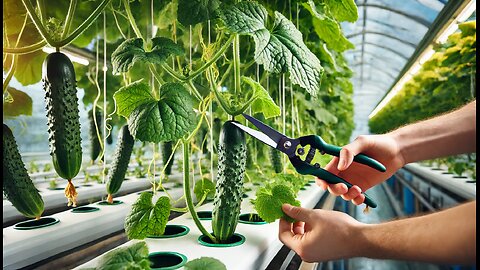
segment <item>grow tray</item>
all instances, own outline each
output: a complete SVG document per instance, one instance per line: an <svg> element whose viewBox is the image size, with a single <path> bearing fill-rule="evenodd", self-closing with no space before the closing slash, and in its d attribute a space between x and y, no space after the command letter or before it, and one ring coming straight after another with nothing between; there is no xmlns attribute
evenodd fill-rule
<svg viewBox="0 0 480 270"><path fill-rule="evenodd" d="M88 213L80 214L74 212L70 209L50 216L59 220L60 222L54 226L45 227L40 229L21 231L15 229L11 226L3 229L4 240L3 249L3 269L17 269L25 267L55 255L80 246L119 231L123 230L125 218L139 195L133 193L128 195L114 198L120 200L124 203L114 206L94 204L87 206L100 208L100 210ZM168 192L172 197L176 199L180 198L183 194L183 190L180 188ZM159 192L157 196L161 196L163 193Z"/></svg>
<svg viewBox="0 0 480 270"><path fill-rule="evenodd" d="M271 223L267 224L257 225L242 223L238 223L236 233L245 237L245 242L237 246L227 247L203 246L197 241L202 235L194 223L189 212L168 222L169 225L183 225L190 228L190 232L182 237L174 238L157 239L145 238L147 244L150 252L177 252L184 255L190 260L202 257L213 257L223 262L226 266L228 270L252 270L265 269L283 245L278 238L278 222ZM324 193L318 186L313 185L306 190L298 192L298 199L303 207L313 208ZM248 199L242 201L241 214L255 213L253 206ZM74 269L80 269L94 266L105 253L79 266ZM210 202L199 207L196 211L211 211L214 204ZM200 220L206 230L211 232L211 220ZM251 185L252 190L247 193L252 197L254 197L256 186ZM136 241L130 241L120 246L129 246ZM238 258L248 258L240 263Z"/></svg>

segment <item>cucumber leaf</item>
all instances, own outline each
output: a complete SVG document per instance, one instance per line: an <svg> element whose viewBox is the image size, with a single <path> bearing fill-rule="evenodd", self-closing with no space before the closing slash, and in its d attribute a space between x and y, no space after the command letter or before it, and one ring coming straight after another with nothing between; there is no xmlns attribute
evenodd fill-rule
<svg viewBox="0 0 480 270"><path fill-rule="evenodd" d="M156 101L152 95L148 84L144 83L142 79L132 83L127 86L120 88L113 96L117 105L117 114L126 118L128 118L133 110L137 108L138 106L148 102Z"/></svg>
<svg viewBox="0 0 480 270"><path fill-rule="evenodd" d="M132 68L135 62L147 62L155 64L163 63L171 54L176 55L183 55L183 48L167 38L161 37L156 37L151 40L152 46L151 51L145 51L143 39L137 38L128 39L121 43L117 49L112 53L111 60L112 58L113 74L116 75L126 72L131 68Z"/></svg>
<svg viewBox="0 0 480 270"><path fill-rule="evenodd" d="M131 112L128 118L128 123L129 129L133 137L143 142L151 142L158 143L162 141L176 141L193 130L196 124L195 113L193 110L193 101L188 91L180 83L167 83L161 86L159 100L145 100L141 103Z"/></svg>
<svg viewBox="0 0 480 270"><path fill-rule="evenodd" d="M206 269L213 270L227 270L226 266L220 261L218 259L211 257L202 257L195 259L188 262L184 265L184 269L187 270L202 270Z"/></svg>
<svg viewBox="0 0 480 270"><path fill-rule="evenodd" d="M354 0L324 0L325 4L329 7L330 11L337 21L342 22L342 21L355 22L358 18L358 10Z"/></svg>
<svg viewBox="0 0 480 270"><path fill-rule="evenodd" d="M130 270L146 270L150 269L150 262L148 258L149 251L147 246L145 242L142 241L126 247L121 247L113 250L109 252L99 260L95 269L98 270L115 270L119 269Z"/></svg>
<svg viewBox="0 0 480 270"><path fill-rule="evenodd" d="M317 57L308 48L303 41L302 33L295 28L294 24L278 12L274 13L274 23L272 29L267 29L267 10L261 5L255 2L242 2L233 6L224 6L219 13L220 17L229 31L239 34L244 34L252 36L255 42L255 60L258 64L262 64L267 72L278 73L284 73L289 72L291 81L295 84L299 85L313 95L317 94L320 88L320 82L324 71Z"/></svg>
<svg viewBox="0 0 480 270"><path fill-rule="evenodd" d="M178 7L177 11L178 17L178 21L185 26L190 25L194 25L198 23L206 21L214 18L214 11L218 8L220 4L220 0L178 0Z"/></svg>
<svg viewBox="0 0 480 270"><path fill-rule="evenodd" d="M32 99L29 95L22 91L16 89L12 87L7 87L7 99L4 98L3 106L4 116L32 115Z"/></svg>
<svg viewBox="0 0 480 270"><path fill-rule="evenodd" d="M276 219L283 218L290 222L294 222L294 220L283 212L281 208L284 203L287 203L296 206L300 206L300 202L296 198L295 194L290 187L283 184L275 184L273 185L267 185L257 190L256 195L256 199L252 202L254 203L254 207L261 218L268 223L274 222Z"/></svg>
<svg viewBox="0 0 480 270"><path fill-rule="evenodd" d="M280 115L280 108L275 103L268 93L263 87L262 85L250 78L242 76L242 81L248 84L253 90L253 95L255 98L251 105L252 112L253 114L258 113L263 113L266 119L276 116Z"/></svg>
<svg viewBox="0 0 480 270"><path fill-rule="evenodd" d="M308 3L301 4L311 13L312 17L312 22L315 31L319 38L323 40L327 45L329 49L339 52L342 52L349 49L353 49L354 45L343 35L341 28L337 21L323 13L318 12L315 5L313 1L308 1Z"/></svg>
<svg viewBox="0 0 480 270"><path fill-rule="evenodd" d="M143 192L132 206L130 213L127 216L125 220L125 231L129 239L143 239L149 235L163 235L169 216L171 207L169 198L165 196L160 197L154 205L152 202L153 193Z"/></svg>

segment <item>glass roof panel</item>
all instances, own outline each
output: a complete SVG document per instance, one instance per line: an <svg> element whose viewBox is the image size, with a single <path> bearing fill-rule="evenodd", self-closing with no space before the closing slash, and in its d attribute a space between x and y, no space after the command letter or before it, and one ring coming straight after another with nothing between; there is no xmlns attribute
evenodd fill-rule
<svg viewBox="0 0 480 270"><path fill-rule="evenodd" d="M431 24L447 2L446 0L357 0L359 19L354 23L341 23L345 36L355 45L355 49L344 52L345 58L354 72L352 80L354 88L354 102L356 126L365 128L370 113L390 88L427 32ZM360 124L356 121L365 121Z"/></svg>

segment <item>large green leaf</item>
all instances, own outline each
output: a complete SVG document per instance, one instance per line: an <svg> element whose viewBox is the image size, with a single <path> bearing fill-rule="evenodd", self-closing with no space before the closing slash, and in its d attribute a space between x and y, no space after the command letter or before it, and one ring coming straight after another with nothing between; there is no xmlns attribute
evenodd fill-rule
<svg viewBox="0 0 480 270"><path fill-rule="evenodd" d="M178 0L178 8L177 12L178 16L178 21L184 25L194 25L198 23L206 21L210 19L214 18L214 14L216 9L220 6L220 0Z"/></svg>
<svg viewBox="0 0 480 270"><path fill-rule="evenodd" d="M131 245L127 247L121 247L113 250L109 252L100 258L95 269L98 270L116 270L120 269L125 270L150 270L150 262L148 258L149 251L147 246L145 242L142 241Z"/></svg>
<svg viewBox="0 0 480 270"><path fill-rule="evenodd" d="M8 87L7 92L9 96L8 100L4 99L3 106L4 116L32 115L32 99L29 95L22 91L16 89L12 87Z"/></svg>
<svg viewBox="0 0 480 270"><path fill-rule="evenodd" d="M40 50L31 53L18 55L16 69L14 73L14 77L24 86L25 86L37 83L41 80L42 76L42 66L47 54ZM4 64L4 71L8 70L11 65L11 57L7 57L7 59Z"/></svg>
<svg viewBox="0 0 480 270"><path fill-rule="evenodd" d="M262 85L250 78L242 76L242 81L248 84L252 88L253 92L253 97L255 98L251 105L252 112L253 114L258 113L263 113L266 119L276 116L280 115L280 109L275 103L271 97L266 89L264 89Z"/></svg>
<svg viewBox="0 0 480 270"><path fill-rule="evenodd" d="M155 102L155 98L152 96L149 85L145 83L141 80L139 80L119 89L113 96L116 102L117 106L117 114L126 118L130 116L131 112L144 103Z"/></svg>
<svg viewBox="0 0 480 270"><path fill-rule="evenodd" d="M316 7L313 1L308 1L310 2L301 4L311 13L312 17L312 22L315 31L321 40L322 39L326 44L328 48L340 52L350 49L354 49L354 46L349 40L345 38L339 25L337 21L330 17L317 11Z"/></svg>
<svg viewBox="0 0 480 270"><path fill-rule="evenodd" d="M354 0L324 0L325 4L326 3L335 19L339 21L340 22L344 21L355 22L358 18L358 10Z"/></svg>
<svg viewBox="0 0 480 270"><path fill-rule="evenodd" d="M130 113L128 121L129 129L135 139L145 142L151 142L158 143L162 141L174 141L179 139L193 130L196 124L195 113L193 110L193 101L189 93L181 84L175 83L169 83L162 85L160 91L160 100L147 101L139 105Z"/></svg>
<svg viewBox="0 0 480 270"><path fill-rule="evenodd" d="M163 63L171 54L178 55L183 55L183 48L167 38L161 37L156 37L151 40L152 46L152 51L145 51L143 39L139 38L126 39L111 55L113 70L113 74L118 74L126 72L131 68L132 68L135 62L147 62L157 64Z"/></svg>
<svg viewBox="0 0 480 270"><path fill-rule="evenodd" d="M143 192L132 206L130 213L127 216L125 220L125 231L129 239L143 239L150 235L163 235L170 213L170 209L171 207L169 198L165 196L160 197L154 205L152 202L153 193Z"/></svg>
<svg viewBox="0 0 480 270"><path fill-rule="evenodd" d="M284 73L289 72L291 81L305 89L312 95L316 95L319 91L321 78L323 73L323 69L318 59L308 48L304 43L301 32L296 29L293 23L286 18L279 12L274 13L274 23L272 29L267 29L267 10L261 5L255 2L242 2L233 6L224 6L220 12L220 16L228 30L235 33L251 35L255 42L255 61L259 64L264 65L265 70L274 73Z"/></svg>

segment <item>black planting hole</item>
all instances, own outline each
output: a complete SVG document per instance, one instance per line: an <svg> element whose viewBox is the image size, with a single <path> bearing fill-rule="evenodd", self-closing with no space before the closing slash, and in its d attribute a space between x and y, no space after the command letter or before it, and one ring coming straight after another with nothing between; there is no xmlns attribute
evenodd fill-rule
<svg viewBox="0 0 480 270"><path fill-rule="evenodd" d="M81 206L83 207L78 207L73 209L72 212L75 213L85 213L92 212L100 210L99 208L90 206Z"/></svg>
<svg viewBox="0 0 480 270"><path fill-rule="evenodd" d="M28 230L43 227L49 226L58 223L59 221L58 219L50 217L45 217L37 220L31 220L20 222L14 225L14 229L23 230Z"/></svg>
<svg viewBox="0 0 480 270"><path fill-rule="evenodd" d="M224 242L220 243L216 243L212 242L210 238L208 236L202 235L200 238L200 240L208 244L221 246L222 245L230 245L238 243L244 241L244 238L237 234L233 234L231 237Z"/></svg>
<svg viewBox="0 0 480 270"><path fill-rule="evenodd" d="M199 211L198 210L197 215L200 218L198 219L205 220L212 219L212 211Z"/></svg>
<svg viewBox="0 0 480 270"><path fill-rule="evenodd" d="M180 256L174 253L164 252L159 252L157 253L150 253L148 257L151 263L151 268L152 268L172 267L180 265L184 263L184 259Z"/></svg>

